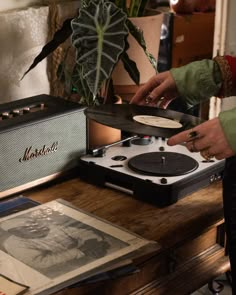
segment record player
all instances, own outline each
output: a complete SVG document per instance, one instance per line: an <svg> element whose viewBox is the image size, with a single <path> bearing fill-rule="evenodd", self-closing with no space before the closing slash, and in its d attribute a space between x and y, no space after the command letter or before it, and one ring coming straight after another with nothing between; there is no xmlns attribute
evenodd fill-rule
<svg viewBox="0 0 236 295"><path fill-rule="evenodd" d="M167 138L187 127L187 129L200 123L202 119L170 110L163 110L150 107L143 107L130 105L126 106L113 106L92 107L88 108L85 112L87 116L101 123L124 130L126 135L120 142L94 149L87 154L81 157L79 163L81 174L81 178L87 181L100 186L105 186L120 190L140 200L154 204L158 206L166 206L174 203L179 199L186 196L195 191L221 179L225 161L213 159L207 161L198 153L190 153L184 144L171 147L167 145ZM132 119L135 115L140 114L150 114L172 119L182 123L183 127L175 129L161 128L146 126L133 121Z"/></svg>

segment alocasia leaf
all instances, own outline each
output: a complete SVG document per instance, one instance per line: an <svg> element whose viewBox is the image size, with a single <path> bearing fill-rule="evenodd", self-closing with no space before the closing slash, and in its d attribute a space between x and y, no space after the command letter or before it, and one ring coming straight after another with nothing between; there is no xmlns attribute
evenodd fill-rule
<svg viewBox="0 0 236 295"><path fill-rule="evenodd" d="M85 9L81 8L80 11L79 16L72 21L72 41L77 50L76 62L82 67L83 73L82 79L86 79L88 87L95 98L103 82L109 78L115 65L116 65L125 47L125 39L128 34L128 29L126 25L126 21L127 17L125 13L109 1L104 0L100 1L91 1L89 5Z"/></svg>

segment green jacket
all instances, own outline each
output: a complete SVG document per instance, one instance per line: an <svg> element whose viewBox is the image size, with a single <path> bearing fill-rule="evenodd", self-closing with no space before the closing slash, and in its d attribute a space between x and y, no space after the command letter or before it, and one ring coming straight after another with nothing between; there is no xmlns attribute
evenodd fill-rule
<svg viewBox="0 0 236 295"><path fill-rule="evenodd" d="M189 106L195 105L203 101L208 99L213 96L218 96L222 88L224 81L224 76L222 72L219 64L214 60L209 60L205 59L200 61L193 62L185 66L178 68L174 68L170 70L171 73L176 83L180 96L184 98ZM219 114L219 118L226 137L232 149L236 154L236 108L226 111L224 111Z"/></svg>

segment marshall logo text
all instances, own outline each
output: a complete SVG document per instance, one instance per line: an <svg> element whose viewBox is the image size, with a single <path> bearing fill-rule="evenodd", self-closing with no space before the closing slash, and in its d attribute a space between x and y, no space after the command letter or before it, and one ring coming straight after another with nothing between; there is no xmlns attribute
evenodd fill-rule
<svg viewBox="0 0 236 295"><path fill-rule="evenodd" d="M31 146L25 149L25 151L23 157L19 159L19 162L24 162L41 157L48 155L48 154L56 152L58 149L58 142L55 142L50 146L43 145L43 147L39 149L36 148L34 151Z"/></svg>

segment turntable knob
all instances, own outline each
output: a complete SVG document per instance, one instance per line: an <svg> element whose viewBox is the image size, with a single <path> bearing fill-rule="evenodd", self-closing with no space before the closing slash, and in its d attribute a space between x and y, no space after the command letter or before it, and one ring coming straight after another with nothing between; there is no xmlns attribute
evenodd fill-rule
<svg viewBox="0 0 236 295"><path fill-rule="evenodd" d="M161 178L160 180L161 184L167 184L167 179L165 178Z"/></svg>

